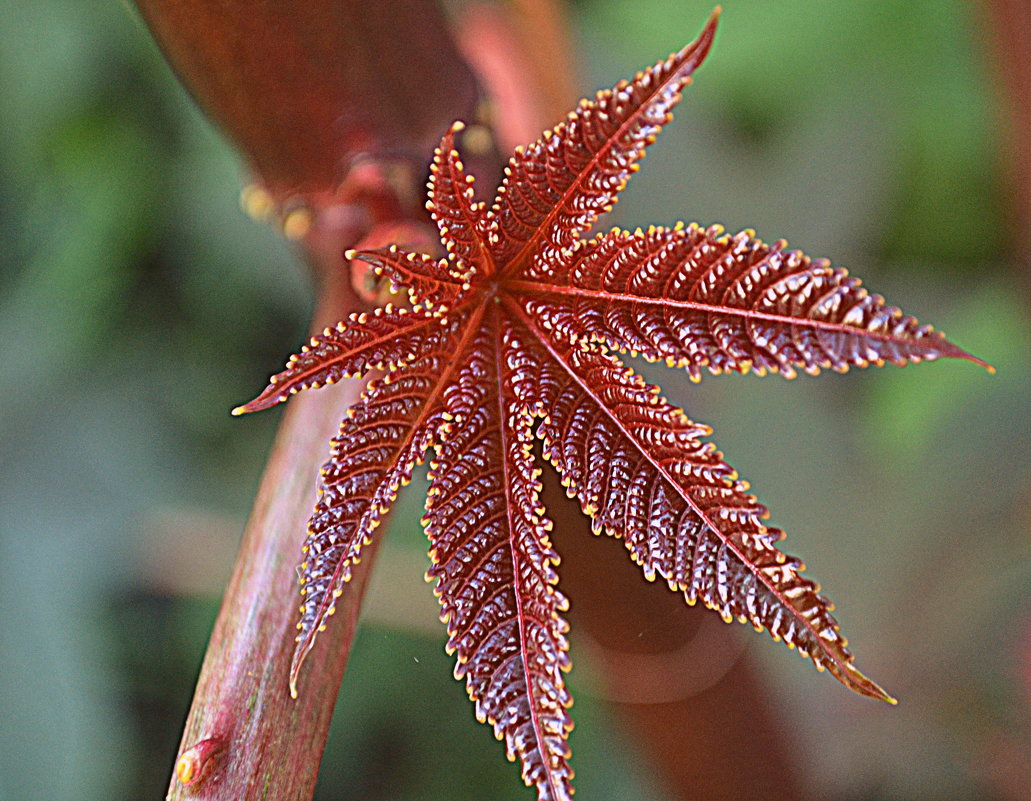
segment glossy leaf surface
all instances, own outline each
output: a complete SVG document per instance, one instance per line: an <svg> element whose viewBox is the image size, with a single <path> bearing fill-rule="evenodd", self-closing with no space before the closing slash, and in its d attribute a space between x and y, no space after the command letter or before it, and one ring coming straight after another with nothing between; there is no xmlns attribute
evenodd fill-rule
<svg viewBox="0 0 1031 801"><path fill-rule="evenodd" d="M555 587L559 579L553 567L558 560L548 539L551 522L543 518L539 498L538 469L533 465L531 419L512 389L513 374L502 365L502 344L494 320L459 358L462 368L447 393L447 404L457 423L444 441L431 468L431 483L424 522L432 544L429 578L434 579L450 635L447 648L457 656L456 678L465 680L479 720L491 722L498 737L505 740L509 758L522 757L524 781L537 786L542 798L564 798L571 794L567 736L573 725L566 709L573 701L564 686L563 672L569 668L565 623L558 615L568 604Z"/></svg>
<svg viewBox="0 0 1031 801"><path fill-rule="evenodd" d="M744 232L733 236L694 225L634 232L613 231L586 242L579 237L615 200L713 43L715 14L697 42L634 78L581 103L566 121L514 156L492 208L477 202L455 146L461 123L446 131L431 167L429 206L448 256L443 262L395 248L354 254L411 294L412 310L386 308L348 322L311 342L244 412L273 405L299 390L375 369L387 370L348 414L325 468L301 571L304 596L292 684L372 531L417 462L434 449L425 525L450 650L481 721L488 721L541 799L569 799L572 792L567 736L570 729L565 608L531 446L535 425L546 455L596 528L622 540L649 580L659 577L687 600L769 632L859 693L890 702L892 697L857 670L828 601L802 572L801 561L778 550L784 533L765 524L767 512L707 438L710 433L624 365L619 354L630 353L680 366L697 379L704 370L794 373L956 357L979 361L867 291L844 271Z"/></svg>

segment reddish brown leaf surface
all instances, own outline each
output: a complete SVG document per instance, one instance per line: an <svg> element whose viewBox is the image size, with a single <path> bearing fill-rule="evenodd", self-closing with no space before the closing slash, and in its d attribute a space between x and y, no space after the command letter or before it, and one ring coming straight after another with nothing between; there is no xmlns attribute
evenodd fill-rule
<svg viewBox="0 0 1031 801"><path fill-rule="evenodd" d="M608 211L643 157L645 147L652 143L670 116L692 74L710 51L718 14L714 14L698 40L651 68L637 74L633 81L622 81L610 90L600 91L593 101L583 100L567 119L528 147L518 150L511 160L490 215L490 239L495 264L510 274L523 270L529 258L563 258L563 251L576 243L579 233L590 228L599 215Z"/></svg>
<svg viewBox="0 0 1031 801"><path fill-rule="evenodd" d="M783 240L768 246L747 230L731 237L718 226L703 229L694 224L686 228L651 228L644 232L613 231L597 238L557 262L548 255L530 268L532 280L511 282L512 289L526 292L528 307L545 322L571 336L597 340L622 351L686 368L697 381L704 366L714 373L733 371L778 372L793 378L796 368L814 374L827 367L843 373L850 367L889 362L898 365L943 357L972 358L941 335L870 293L845 270L832 268L826 260L811 260L799 251L788 251Z"/></svg>
<svg viewBox="0 0 1031 801"><path fill-rule="evenodd" d="M235 415L261 410L276 405L301 390L315 388L334 383L342 378L361 377L371 370L390 369L406 361L411 361L420 353L433 351L442 339L455 334L456 326L442 317L420 309L397 308L387 305L370 313L356 313L333 328L326 328L322 335L314 337L300 352L291 357L283 371L272 377L268 386L256 399L233 410Z"/></svg>
<svg viewBox="0 0 1031 801"><path fill-rule="evenodd" d="M379 520L429 448L435 451L425 518L432 567L459 679L464 679L479 720L489 722L541 799L570 799L572 789L567 736L572 726L563 674L569 667L562 597L531 446L535 418L546 456L597 529L621 539L649 579L660 577L687 600L769 632L859 693L888 702L893 698L856 669L829 603L796 560L777 549L784 533L765 524L766 511L706 437L711 433L627 368L616 353L638 354L687 369L694 379L709 371L805 372L956 357L979 361L867 291L844 271L744 233L734 236L696 226L611 232L586 242L578 236L611 206L713 43L715 14L695 44L579 106L564 123L515 155L491 210L477 202L454 145L461 123L445 133L431 166L429 205L448 255L444 262L393 248L353 253L412 296L411 310L386 308L329 330L289 362L260 397L237 411L265 409L297 391L375 369L388 370L349 412L324 469L301 570L304 595L291 686Z"/></svg>
<svg viewBox="0 0 1031 801"><path fill-rule="evenodd" d="M768 510L756 501L713 445L700 439L712 432L692 420L604 350L574 346L560 336L549 336L539 324L523 316L530 329L516 347L536 353L534 361L541 366L538 385L527 382L520 387L527 402L539 409L546 458L557 468L569 492L577 498L595 526L622 540L649 580L662 577L671 589L682 591L690 605L700 601L730 622L736 618L785 642L857 692L891 702L891 696L857 670L828 603L813 582L800 576L801 563L775 548L784 532L763 525Z"/></svg>
<svg viewBox="0 0 1031 801"><path fill-rule="evenodd" d="M360 402L351 408L334 443L331 458L322 469L318 502L309 524L309 534L302 566L304 603L301 607L300 633L291 671L291 692L296 695L296 674L326 618L334 613L334 603L351 577L352 566L360 560L363 548L370 543L373 532L395 499L398 488L410 480L412 470L447 422L438 389L441 355L438 350L415 361L402 373L392 373L370 385Z"/></svg>
<svg viewBox="0 0 1031 801"><path fill-rule="evenodd" d="M424 522L431 541L432 566L427 576L435 580L450 638L446 647L457 655L456 678L465 680L479 720L492 723L497 737L505 739L509 758L522 757L524 781L537 787L542 798L568 798L571 791L567 736L573 725L566 709L573 701L564 686L563 672L569 668L565 624L558 614L568 605L555 586L559 580L553 566L558 561L547 536L552 524L544 518L538 495L540 485L531 454L531 416L514 395L512 372L505 367L495 311L493 320L460 357L461 369L447 393L447 406L457 422L441 444L431 468L431 483Z"/></svg>

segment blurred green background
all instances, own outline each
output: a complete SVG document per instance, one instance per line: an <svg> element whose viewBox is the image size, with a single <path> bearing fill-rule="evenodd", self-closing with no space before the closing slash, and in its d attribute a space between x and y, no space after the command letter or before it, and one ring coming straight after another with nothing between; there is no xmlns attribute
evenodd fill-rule
<svg viewBox="0 0 1031 801"><path fill-rule="evenodd" d="M732 376L691 385L679 375L660 376L667 393L716 429L716 441L756 490L834 600L863 668L902 699L897 709L858 699L769 641L737 626L747 651L766 668L769 697L796 748L803 782L817 799L1031 799L1031 549L1028 534L1031 368L1027 264L1022 265L1002 133L1005 118L981 5L949 0L833 2L727 0L717 44L681 109L608 222L628 226L685 219L754 229L854 269L867 285L999 368L994 377L965 362L786 380ZM0 371L0 797L6 801L155 798L163 796L200 658L276 423L276 412L234 421L227 410L250 397L302 338L311 302L303 268L275 234L243 217L235 201L243 176L235 157L178 86L130 5L104 0L2 0L0 38ZM343 691L348 713L329 743L319 799L531 798L451 676L428 585L416 483L395 518ZM712 5L698 2L589 0L570 7L585 94L631 73L695 37ZM579 794L586 799L669 799L609 710L573 631L574 756Z"/></svg>

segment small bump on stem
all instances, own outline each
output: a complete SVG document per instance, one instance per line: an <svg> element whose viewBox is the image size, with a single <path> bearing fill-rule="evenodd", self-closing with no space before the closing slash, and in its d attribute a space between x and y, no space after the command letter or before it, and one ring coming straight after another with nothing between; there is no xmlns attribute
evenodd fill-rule
<svg viewBox="0 0 1031 801"><path fill-rule="evenodd" d="M187 787L195 786L205 779L210 773L215 764L216 758L225 748L225 742L223 738L217 736L204 739L182 752L175 765L175 773L181 784Z"/></svg>

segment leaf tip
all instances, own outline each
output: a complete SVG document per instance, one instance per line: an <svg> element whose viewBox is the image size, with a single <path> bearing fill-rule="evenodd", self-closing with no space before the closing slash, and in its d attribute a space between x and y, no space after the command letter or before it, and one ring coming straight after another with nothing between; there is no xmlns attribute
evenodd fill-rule
<svg viewBox="0 0 1031 801"><path fill-rule="evenodd" d="M945 348L942 355L949 357L963 359L979 366L986 370L991 375L996 374L997 370L992 364L972 354L960 347L955 345L947 340L944 340Z"/></svg>
<svg viewBox="0 0 1031 801"><path fill-rule="evenodd" d="M259 396L244 404L237 406L231 410L231 416L240 416L246 414L264 410L276 405L285 400L285 396L281 395L282 389L273 380Z"/></svg>
<svg viewBox="0 0 1031 801"><path fill-rule="evenodd" d="M288 685L291 698L295 700L298 698L298 690L297 685L301 666L307 653L303 648L303 643L298 641L298 647L293 659L289 675L289 681Z"/></svg>
<svg viewBox="0 0 1031 801"><path fill-rule="evenodd" d="M878 701L882 701L892 706L898 706L898 700L879 685L860 671L850 663L847 667L847 677L839 676L849 689Z"/></svg>
<svg viewBox="0 0 1031 801"><path fill-rule="evenodd" d="M998 372L995 366L977 357L970 354L967 354L966 358L970 361L986 370L989 375L994 375Z"/></svg>

